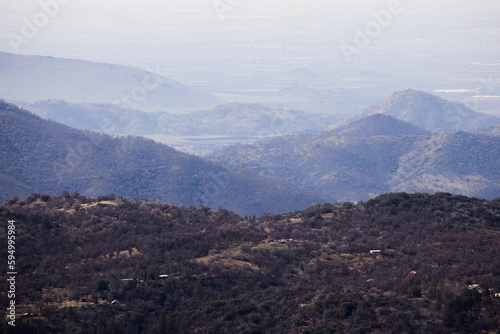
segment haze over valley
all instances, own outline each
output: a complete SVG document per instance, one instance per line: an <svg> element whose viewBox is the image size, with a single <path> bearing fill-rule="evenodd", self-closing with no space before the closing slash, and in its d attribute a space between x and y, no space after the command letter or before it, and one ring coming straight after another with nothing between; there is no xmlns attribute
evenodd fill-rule
<svg viewBox="0 0 500 334"><path fill-rule="evenodd" d="M8 0L1 3L0 50L13 53L50 56L132 66L154 71L194 88L214 94L228 102L263 102L263 97L294 84L339 93L339 100L345 99L356 105L368 106L381 100L396 91L411 88L437 94L450 100L466 102L477 111L499 113L498 20L500 9L495 0L467 1L394 1L391 9L385 0L329 1L236 1L229 4L225 1L150 1L144 2L109 0L104 3L94 0L82 2L61 1L48 22L41 22L31 35L26 22L45 10L37 2ZM297 102L274 100L274 107L288 106L296 107ZM367 27L372 30L365 39L360 32L366 33Z"/></svg>

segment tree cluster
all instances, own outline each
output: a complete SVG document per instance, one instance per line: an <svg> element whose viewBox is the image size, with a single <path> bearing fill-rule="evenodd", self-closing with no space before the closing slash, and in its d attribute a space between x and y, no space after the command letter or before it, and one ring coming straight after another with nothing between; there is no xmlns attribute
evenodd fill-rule
<svg viewBox="0 0 500 334"><path fill-rule="evenodd" d="M500 298L494 297L500 290L500 199L491 201L448 194L387 194L365 202L317 205L294 213L257 217L242 217L224 209L212 210L206 207L180 207L169 204L106 195L95 199L66 192L56 196L34 193L24 199L12 198L0 206L0 223L15 219L18 272L16 300L20 317L15 330L5 325L0 330L6 333L327 333L482 333L500 331ZM7 305L7 296L0 294L0 305ZM7 272L6 263L1 262L0 271ZM2 244L6 244L6 233L1 236Z"/></svg>

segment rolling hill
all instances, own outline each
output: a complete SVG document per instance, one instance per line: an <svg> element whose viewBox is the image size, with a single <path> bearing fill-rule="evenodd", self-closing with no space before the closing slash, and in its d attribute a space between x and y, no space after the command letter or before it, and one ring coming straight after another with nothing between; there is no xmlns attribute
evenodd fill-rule
<svg viewBox="0 0 500 334"><path fill-rule="evenodd" d="M364 110L358 118L374 114L384 114L415 125L424 129L437 132L465 131L500 123L500 118L490 115L476 112L462 104L445 100L431 94L410 89L409 90L399 91L383 101Z"/></svg>
<svg viewBox="0 0 500 334"><path fill-rule="evenodd" d="M187 111L198 110L212 107L222 102L213 96L196 91L177 82L153 72L131 67L78 60L49 57L18 55L0 52L0 96L4 99L32 102L45 99L59 99L74 103L109 103L146 111L166 111L179 113Z"/></svg>
<svg viewBox="0 0 500 334"><path fill-rule="evenodd" d="M385 115L375 114L342 128L313 135L291 136L245 146L237 145L228 147L209 156L212 161L229 166L235 166L247 169L257 174L288 182L339 201L351 201L366 200L376 195L391 191L426 192L446 191L465 195L491 198L500 197L500 172L497 167L500 161L500 138L461 132L448 134L431 134L410 124Z"/></svg>
<svg viewBox="0 0 500 334"><path fill-rule="evenodd" d="M209 110L192 112L180 115L165 112L147 113L137 110L132 110L109 104L74 104L59 100L42 100L34 103L20 103L22 107L41 117L79 129L118 135L139 135L158 134L178 136L239 136L248 137L271 136L309 132L316 132L325 130L334 125L340 119L332 115L310 114L305 112L290 110L272 109L260 104L231 103L218 106Z"/></svg>
<svg viewBox="0 0 500 334"><path fill-rule="evenodd" d="M192 112L180 115L163 112L148 113L108 104L74 104L59 100L45 100L32 103L18 103L23 107L45 119L49 119L79 129L105 133L112 135L131 135L144 136L174 147L182 151L199 155L203 153L212 152L232 143L244 142L249 143L271 137L287 134L294 134L323 131L340 121L340 117L329 115L311 114L299 111L278 109L272 109L259 104L234 103L221 105L209 110Z"/></svg>
<svg viewBox="0 0 500 334"><path fill-rule="evenodd" d="M436 135L418 142L405 154L399 160L398 169L392 176L388 183L392 185L390 191L422 192L434 192L445 191L453 193L493 199L500 196L500 138L486 135L468 133L461 131L447 134Z"/></svg>
<svg viewBox="0 0 500 334"><path fill-rule="evenodd" d="M265 212L285 212L307 207L313 203L325 202L320 196L314 196L278 182L253 176L239 170L219 166L200 158L179 152L169 147L144 138L134 137L119 138L76 130L54 122L47 121L7 103L1 101L0 108L0 199L5 200L13 196L24 196L32 192L42 192L52 194L64 191L76 191L89 196L112 193L117 195L164 201L179 205L204 205L215 208L224 207L242 214L261 214Z"/></svg>

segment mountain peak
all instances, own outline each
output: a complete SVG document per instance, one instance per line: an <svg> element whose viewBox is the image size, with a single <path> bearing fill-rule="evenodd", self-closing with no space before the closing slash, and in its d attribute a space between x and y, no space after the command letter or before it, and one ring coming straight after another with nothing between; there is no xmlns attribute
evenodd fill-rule
<svg viewBox="0 0 500 334"><path fill-rule="evenodd" d="M428 132L414 125L384 114L374 114L344 127L339 130L339 134L347 136L360 137L385 136L396 137L400 137L408 135L426 135Z"/></svg>
<svg viewBox="0 0 500 334"><path fill-rule="evenodd" d="M431 131L444 132L462 130L470 130L499 122L498 117L476 112L461 103L450 102L439 97L425 92L411 89L405 90L396 92L383 101L366 109L364 115L382 114L391 116L395 118L412 124L424 129Z"/></svg>

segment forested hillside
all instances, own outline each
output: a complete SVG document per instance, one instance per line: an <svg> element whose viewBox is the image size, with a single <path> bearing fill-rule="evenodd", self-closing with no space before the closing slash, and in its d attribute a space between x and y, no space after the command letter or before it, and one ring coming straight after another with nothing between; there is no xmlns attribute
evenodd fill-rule
<svg viewBox="0 0 500 334"><path fill-rule="evenodd" d="M500 137L469 133L461 131L444 134L432 134L409 123L401 121L387 115L375 114L341 128L311 135L289 136L247 145L232 145L208 156L211 160L220 164L247 169L253 173L294 184L301 188L316 192L336 201L349 201L366 200L380 194L391 192L445 192L492 199L500 195Z"/></svg>
<svg viewBox="0 0 500 334"><path fill-rule="evenodd" d="M65 192L61 195L51 196L35 193L22 200L10 199L0 207L0 222L4 231L8 220L15 220L17 264L18 268L16 301L19 318L16 323L17 333L446 333L497 333L500 329L500 285L500 199L491 201L448 194L387 194L365 202L317 205L298 212L257 218L242 217L223 209L214 211L204 207L177 207L170 204L140 201L109 195L93 199ZM7 273L6 261L1 261L0 270ZM1 297L3 306L9 301L3 291ZM1 233L2 244L6 245L6 233ZM2 247L4 259L7 247Z"/></svg>
<svg viewBox="0 0 500 334"><path fill-rule="evenodd" d="M54 194L64 191L76 191L93 197L103 193L113 193L134 198L165 201L179 205L204 205L214 208L223 207L247 215L289 211L303 209L312 204L325 202L323 198L275 181L255 176L234 168L225 168L201 158L179 152L167 146L140 137L116 137L76 130L38 117L14 106L0 101L0 196L2 201L14 196L25 197L33 191Z"/></svg>

